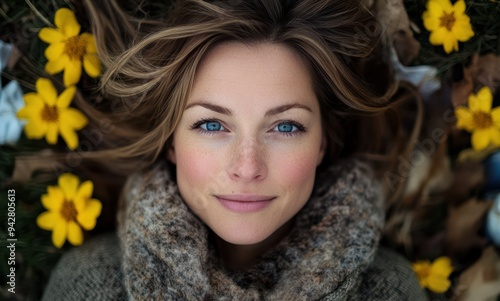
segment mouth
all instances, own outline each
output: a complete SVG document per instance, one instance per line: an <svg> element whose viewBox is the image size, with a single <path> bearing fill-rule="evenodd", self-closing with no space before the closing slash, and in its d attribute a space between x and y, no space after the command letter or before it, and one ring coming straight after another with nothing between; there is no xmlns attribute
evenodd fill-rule
<svg viewBox="0 0 500 301"><path fill-rule="evenodd" d="M239 213L247 213L256 212L261 210L267 207L276 197L271 196L249 195L215 195L215 198L220 202L222 206L231 211Z"/></svg>

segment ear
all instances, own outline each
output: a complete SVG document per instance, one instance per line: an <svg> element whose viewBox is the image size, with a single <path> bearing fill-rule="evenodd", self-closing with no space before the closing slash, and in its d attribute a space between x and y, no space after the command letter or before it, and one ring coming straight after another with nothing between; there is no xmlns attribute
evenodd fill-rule
<svg viewBox="0 0 500 301"><path fill-rule="evenodd" d="M320 148L320 152L318 158L317 166L319 166L323 160L324 157L326 152L328 142L327 141L326 136L323 132L322 139L322 140Z"/></svg>
<svg viewBox="0 0 500 301"><path fill-rule="evenodd" d="M174 164L176 164L176 158L175 147L173 142L173 140L171 144L168 148L167 154L168 160L172 162Z"/></svg>

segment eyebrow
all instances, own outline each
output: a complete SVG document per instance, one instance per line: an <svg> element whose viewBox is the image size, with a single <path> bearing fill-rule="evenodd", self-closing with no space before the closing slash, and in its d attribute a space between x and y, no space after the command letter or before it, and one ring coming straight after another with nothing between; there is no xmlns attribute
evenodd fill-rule
<svg viewBox="0 0 500 301"><path fill-rule="evenodd" d="M312 109L305 105L297 103L293 103L291 104L287 104L278 106L274 108L267 110L264 116L267 117L273 116L294 108L304 109L312 113L313 113ZM227 108L217 105L202 101L193 103L187 106L185 110L189 109L196 106L201 106L207 109L229 116L233 115L231 110Z"/></svg>

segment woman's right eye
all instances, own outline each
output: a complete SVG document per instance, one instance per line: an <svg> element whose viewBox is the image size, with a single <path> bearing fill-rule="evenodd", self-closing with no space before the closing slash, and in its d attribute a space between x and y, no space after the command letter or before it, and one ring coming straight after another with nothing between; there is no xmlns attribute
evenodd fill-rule
<svg viewBox="0 0 500 301"><path fill-rule="evenodd" d="M207 131L219 131L222 129L223 131L224 127L220 124L222 123L215 121L210 121L203 123L199 126L203 129Z"/></svg>
<svg viewBox="0 0 500 301"><path fill-rule="evenodd" d="M225 131L227 131L226 130L223 125L219 121L209 119L211 120L201 120L195 123L191 128L192 129L197 129L198 132L205 134L211 134L216 132Z"/></svg>

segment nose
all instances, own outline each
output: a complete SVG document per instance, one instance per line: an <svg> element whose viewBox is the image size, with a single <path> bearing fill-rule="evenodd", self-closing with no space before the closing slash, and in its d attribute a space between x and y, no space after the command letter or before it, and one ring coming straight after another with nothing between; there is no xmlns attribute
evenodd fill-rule
<svg viewBox="0 0 500 301"><path fill-rule="evenodd" d="M264 179L267 175L266 151L264 146L255 139L243 139L240 141L235 143L235 145L232 149L231 157L229 161L228 172L230 177L234 180L245 182L260 180Z"/></svg>

